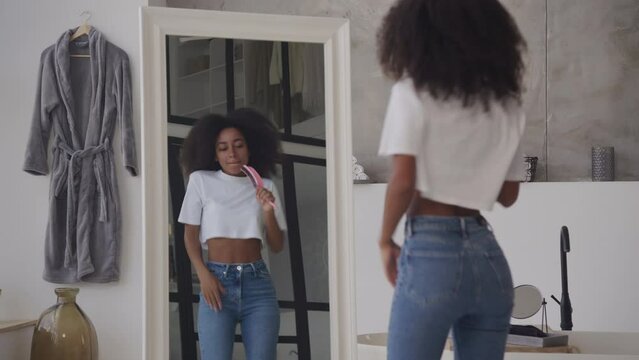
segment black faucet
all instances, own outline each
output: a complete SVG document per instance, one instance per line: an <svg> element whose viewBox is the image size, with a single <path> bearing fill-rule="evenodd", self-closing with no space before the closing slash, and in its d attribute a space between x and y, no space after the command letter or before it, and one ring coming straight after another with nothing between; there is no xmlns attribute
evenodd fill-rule
<svg viewBox="0 0 639 360"><path fill-rule="evenodd" d="M558 301L554 295L550 296L560 305L560 311L561 321L560 325L562 330L572 330L573 325L572 320L572 307L568 291L567 268L566 252L567 254L570 250L570 244L568 228L564 225L561 230L560 241L560 252L561 268L562 290L561 301Z"/></svg>

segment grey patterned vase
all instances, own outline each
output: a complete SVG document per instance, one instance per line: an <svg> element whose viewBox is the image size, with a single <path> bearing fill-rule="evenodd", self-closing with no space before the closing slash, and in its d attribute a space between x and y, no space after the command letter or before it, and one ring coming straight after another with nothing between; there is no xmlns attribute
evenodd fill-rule
<svg viewBox="0 0 639 360"><path fill-rule="evenodd" d="M91 321L75 302L76 295L80 292L78 288L58 288L54 290L58 298L57 303L43 312L36 325L32 339L31 360L98 360L98 343L95 329Z"/></svg>
<svg viewBox="0 0 639 360"><path fill-rule="evenodd" d="M615 181L615 170L614 147L610 146L594 146L592 149L592 181Z"/></svg>
<svg viewBox="0 0 639 360"><path fill-rule="evenodd" d="M526 174L524 180L526 182L534 182L536 177L536 171L537 167L538 157L534 156L526 156L525 155L524 160L526 164Z"/></svg>

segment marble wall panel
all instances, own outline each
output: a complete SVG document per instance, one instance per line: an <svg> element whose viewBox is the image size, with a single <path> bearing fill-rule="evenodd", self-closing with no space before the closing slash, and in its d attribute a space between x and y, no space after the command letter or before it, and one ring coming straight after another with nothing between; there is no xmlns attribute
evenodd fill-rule
<svg viewBox="0 0 639 360"><path fill-rule="evenodd" d="M617 180L639 180L639 48L639 0L501 0L514 17L527 43L524 104L528 121L522 146L525 153L539 158L537 173L537 181L590 181L590 147L596 144L616 146ZM351 50L353 133L353 153L375 181L387 181L389 169L387 160L378 158L376 154L391 83L383 77L377 64L375 35L383 16L394 1L388 0L235 0L231 1L211 0L167 0L168 6L176 7L294 15L344 17L351 20Z"/></svg>
<svg viewBox="0 0 639 360"><path fill-rule="evenodd" d="M615 146L616 180L639 180L639 0L548 0L548 178L552 181L591 181L591 146L596 145Z"/></svg>

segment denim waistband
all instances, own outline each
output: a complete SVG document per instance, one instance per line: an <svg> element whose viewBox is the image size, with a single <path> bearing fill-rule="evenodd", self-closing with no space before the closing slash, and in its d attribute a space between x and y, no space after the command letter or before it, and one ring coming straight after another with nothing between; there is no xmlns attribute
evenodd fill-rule
<svg viewBox="0 0 639 360"><path fill-rule="evenodd" d="M487 220L482 215L470 216L444 216L422 215L407 217L405 227L407 237L411 235L415 232L430 231L436 231L457 232L463 235L482 230L486 230L493 231Z"/></svg>
<svg viewBox="0 0 639 360"><path fill-rule="evenodd" d="M256 261L247 263L226 263L211 261L210 260L206 262L207 267L212 270L216 268L221 270L225 272L229 270L229 269L233 269L245 271L251 271L255 272L261 269L267 269L266 264L263 259L261 259Z"/></svg>

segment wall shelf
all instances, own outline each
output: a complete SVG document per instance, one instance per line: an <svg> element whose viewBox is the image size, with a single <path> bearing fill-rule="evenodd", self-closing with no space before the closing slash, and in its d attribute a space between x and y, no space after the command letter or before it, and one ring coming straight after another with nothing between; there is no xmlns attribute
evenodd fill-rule
<svg viewBox="0 0 639 360"><path fill-rule="evenodd" d="M37 320L13 320L9 321L0 321L0 333L4 333L13 331L21 329L26 327L33 326L37 323Z"/></svg>
<svg viewBox="0 0 639 360"><path fill-rule="evenodd" d="M223 114L227 112L226 104L232 96L237 100L239 107L243 106L245 61L242 57L243 53L243 43L239 41L234 44L232 61L227 52L227 39L206 39L209 41L196 41L180 42L181 38L169 38L168 46L169 54L168 68L169 95L170 103L169 107L170 115L193 118L198 118L210 112ZM235 83L235 94L227 94L228 89L227 85L229 69L233 69L233 76ZM197 36L194 40L201 40Z"/></svg>
<svg viewBox="0 0 639 360"><path fill-rule="evenodd" d="M211 68L207 68L207 69L202 70L192 73L178 77L179 80L185 80L196 77L200 75L207 74L212 70Z"/></svg>

